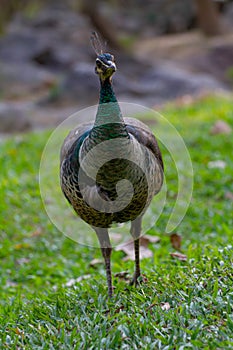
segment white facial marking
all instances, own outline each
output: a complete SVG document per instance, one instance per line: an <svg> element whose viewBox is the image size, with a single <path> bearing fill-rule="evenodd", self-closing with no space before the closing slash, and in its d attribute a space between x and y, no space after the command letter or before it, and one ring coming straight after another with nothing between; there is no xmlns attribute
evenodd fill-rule
<svg viewBox="0 0 233 350"><path fill-rule="evenodd" d="M108 59L107 63L116 69L116 67L115 63L109 60Z"/></svg>

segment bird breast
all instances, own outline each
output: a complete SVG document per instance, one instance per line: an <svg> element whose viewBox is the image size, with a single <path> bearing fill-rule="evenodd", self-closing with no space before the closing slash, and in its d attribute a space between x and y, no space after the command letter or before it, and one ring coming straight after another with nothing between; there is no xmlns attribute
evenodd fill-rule
<svg viewBox="0 0 233 350"><path fill-rule="evenodd" d="M88 143L88 138L84 141L79 153L79 160L80 166L85 174L106 190L111 191L115 190L115 196L116 194L116 187L118 183L118 195L121 191L122 196L127 193L131 193L132 190L141 192L145 191L154 194L161 186L162 179L160 167L157 160L152 152L145 146L140 144L132 134L129 138L120 137L101 142L91 147ZM122 182L125 178L127 181ZM129 181L131 184L129 187Z"/></svg>

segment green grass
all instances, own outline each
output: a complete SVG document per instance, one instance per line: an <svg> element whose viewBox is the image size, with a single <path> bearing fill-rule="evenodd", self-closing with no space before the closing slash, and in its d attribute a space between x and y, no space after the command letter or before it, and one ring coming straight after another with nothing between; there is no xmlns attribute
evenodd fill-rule
<svg viewBox="0 0 233 350"><path fill-rule="evenodd" d="M227 192L233 192L233 163L232 159L233 139L232 135L220 135L210 136L209 131L214 122L219 119L225 120L233 126L232 99L223 97L206 97L188 105L169 105L162 112L170 120L183 137L191 155L195 174L193 197L189 210L176 232L182 235L182 252L187 255L187 262L172 259L169 252L174 252L168 235L164 234L165 227L176 191L176 170L164 148L163 149L168 189L168 200L164 211L155 228L150 230L151 234L160 235L160 243L150 246L154 253L153 258L141 260L142 270L149 280L137 288L131 287L124 280L114 277L115 290L113 299L108 301L104 267L102 263L90 268L90 261L95 258L100 258L100 250L79 245L67 238L54 227L47 217L41 201L38 183L38 172L42 150L49 135L48 131L13 137L1 142L0 171L0 210L1 214L0 231L1 238L0 245L1 270L0 277L0 349L191 349L233 349L233 316L232 201L225 196ZM114 251L112 255L113 273L127 270L132 275L134 266L132 261L123 261L123 253ZM226 164L225 169L216 168L208 169L208 162L222 159ZM74 278L91 275L69 287L65 284ZM170 309L165 311L162 307L163 303L169 303Z"/></svg>

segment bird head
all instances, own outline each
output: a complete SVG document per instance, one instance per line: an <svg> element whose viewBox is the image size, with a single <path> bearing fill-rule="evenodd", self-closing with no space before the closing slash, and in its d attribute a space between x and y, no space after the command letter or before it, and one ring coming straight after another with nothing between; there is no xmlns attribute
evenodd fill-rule
<svg viewBox="0 0 233 350"><path fill-rule="evenodd" d="M96 59L96 63L95 72L99 75L100 79L102 82L110 78L110 80L112 76L116 70L116 66L114 60L114 56L108 53L105 53L98 55Z"/></svg>

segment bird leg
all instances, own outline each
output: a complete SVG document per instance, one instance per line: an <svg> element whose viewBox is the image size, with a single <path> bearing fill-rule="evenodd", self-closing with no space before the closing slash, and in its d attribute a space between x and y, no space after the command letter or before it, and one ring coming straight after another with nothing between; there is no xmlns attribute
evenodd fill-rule
<svg viewBox="0 0 233 350"><path fill-rule="evenodd" d="M136 286L138 282L138 278L140 275L140 256L139 252L140 248L140 239L141 229L142 217L138 217L138 218L131 222L131 234L134 239L135 260L135 272L132 280L130 283L130 285L134 285Z"/></svg>
<svg viewBox="0 0 233 350"><path fill-rule="evenodd" d="M111 265L111 259L110 261L112 249L108 233L108 229L106 228L99 228L95 227L94 229L96 233L100 243L101 250L105 263L105 267L107 280L108 290L108 295L111 299L113 292L112 284Z"/></svg>

